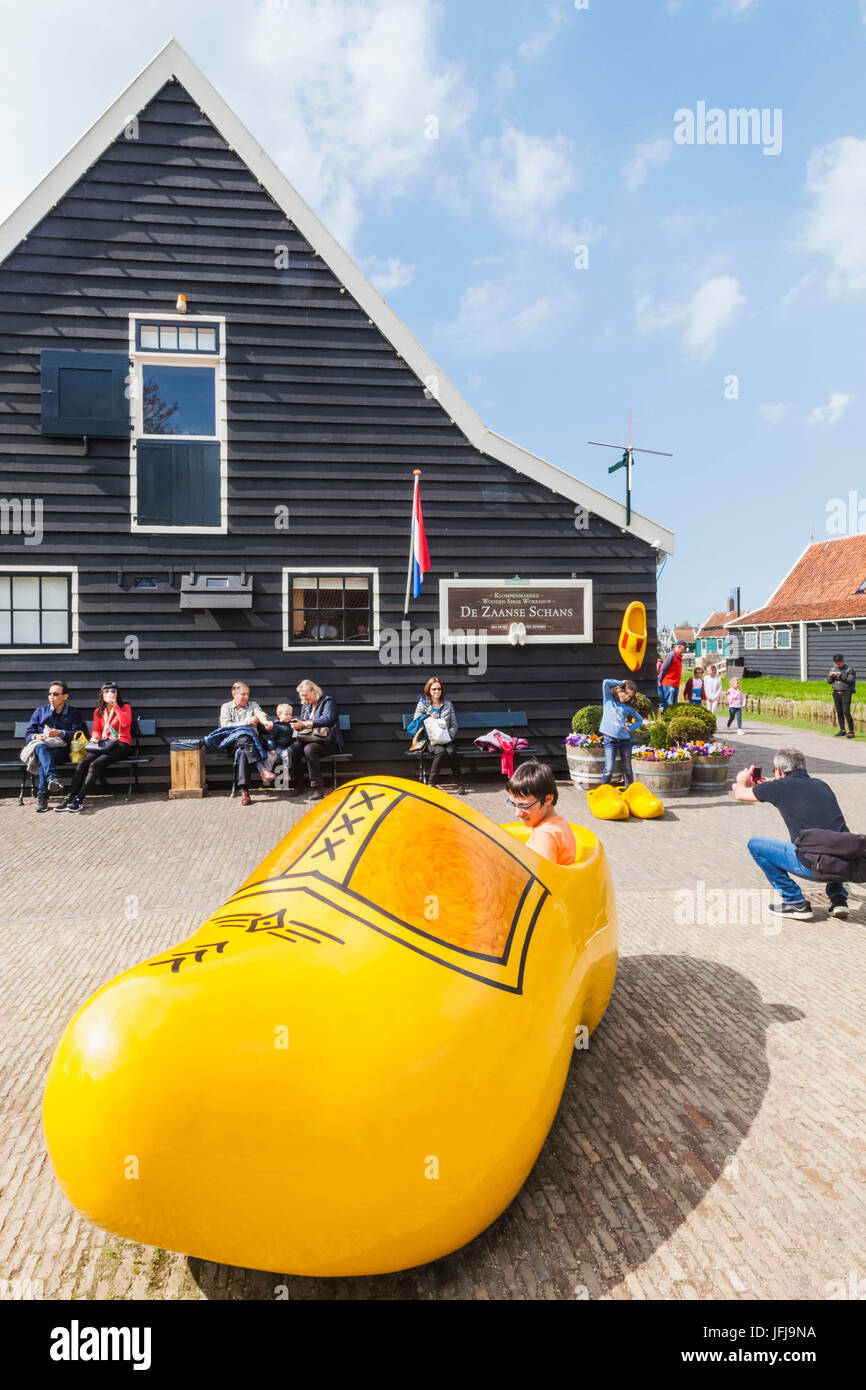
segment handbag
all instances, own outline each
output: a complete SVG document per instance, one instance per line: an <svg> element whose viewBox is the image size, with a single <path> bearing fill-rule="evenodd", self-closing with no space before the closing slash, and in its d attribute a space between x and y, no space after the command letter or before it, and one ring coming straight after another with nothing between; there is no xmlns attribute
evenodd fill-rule
<svg viewBox="0 0 866 1390"><path fill-rule="evenodd" d="M431 746L448 744L452 741L445 719L439 716L431 715L424 720L424 727L427 732L429 741Z"/></svg>
<svg viewBox="0 0 866 1390"><path fill-rule="evenodd" d="M85 751L98 753L107 751L118 741L112 738L107 739L97 740L92 739L87 742L85 746Z"/></svg>
<svg viewBox="0 0 866 1390"><path fill-rule="evenodd" d="M70 744L70 763L77 764L81 761L85 754L87 741L86 736L80 730L73 735Z"/></svg>
<svg viewBox="0 0 866 1390"><path fill-rule="evenodd" d="M323 741L332 738L332 727L325 725L318 725L309 730L296 731L295 738L302 742Z"/></svg>

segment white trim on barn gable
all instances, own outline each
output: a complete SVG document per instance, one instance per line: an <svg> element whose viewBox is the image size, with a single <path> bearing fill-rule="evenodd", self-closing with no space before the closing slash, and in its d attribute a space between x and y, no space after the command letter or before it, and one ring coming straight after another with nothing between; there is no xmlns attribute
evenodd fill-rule
<svg viewBox="0 0 866 1390"><path fill-rule="evenodd" d="M433 361L354 262L317 217L175 39L171 40L0 227L0 265L107 149L133 117L147 105L167 81L177 79L314 250L319 255L422 383L431 375L439 380L435 398L476 449L640 538L660 552L673 554L674 534L633 511L630 526L625 526L625 506L490 430Z"/></svg>

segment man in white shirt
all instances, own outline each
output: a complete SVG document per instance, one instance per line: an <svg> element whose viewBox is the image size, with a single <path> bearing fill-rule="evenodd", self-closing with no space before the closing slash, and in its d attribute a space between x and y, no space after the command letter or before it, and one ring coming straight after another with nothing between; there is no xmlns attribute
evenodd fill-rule
<svg viewBox="0 0 866 1390"><path fill-rule="evenodd" d="M274 726L258 703L250 701L250 689L244 682L236 681L232 687L232 699L220 707L220 726L249 725L255 730L268 731ZM241 792L241 805L252 804L248 788L250 765L256 765L263 782L273 781L275 774L267 769L266 763L260 758L252 738L243 735L235 741L235 758L237 769L237 785ZM264 732L260 732L260 742L265 745Z"/></svg>

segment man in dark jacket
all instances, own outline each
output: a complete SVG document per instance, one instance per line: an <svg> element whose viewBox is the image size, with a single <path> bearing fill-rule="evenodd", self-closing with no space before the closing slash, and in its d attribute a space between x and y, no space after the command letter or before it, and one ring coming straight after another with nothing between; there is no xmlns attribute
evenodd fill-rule
<svg viewBox="0 0 866 1390"><path fill-rule="evenodd" d="M856 671L846 664L842 653L833 657L834 666L830 670L827 679L832 688L834 703L839 724L839 732L835 737L855 738L851 709L852 696L856 689ZM846 721L848 726L846 735Z"/></svg>
<svg viewBox="0 0 866 1390"><path fill-rule="evenodd" d="M89 726L85 716L69 703L69 688L64 680L51 681L46 703L36 708L31 717L25 736L25 744L36 741L35 755L38 762L37 812L47 811L50 791L62 792L63 788L55 772L56 766L69 760L71 738L76 731L87 731ZM63 738L64 747L44 747L47 739Z"/></svg>
<svg viewBox="0 0 866 1390"><path fill-rule="evenodd" d="M774 779L754 781L753 769L745 769L739 773L732 789L736 799L741 802L762 802L774 805L783 817L791 841L778 840L766 837L752 837L747 846L752 856L782 900L781 904L770 905L770 912L800 920L813 920L812 907L790 875L806 879L814 879L812 870L803 862L793 841L803 830L848 831L841 808L831 788L825 782L808 776L804 755L797 749L781 749L774 757ZM829 911L833 917L848 918L848 896L843 882L827 882L825 886L829 900Z"/></svg>

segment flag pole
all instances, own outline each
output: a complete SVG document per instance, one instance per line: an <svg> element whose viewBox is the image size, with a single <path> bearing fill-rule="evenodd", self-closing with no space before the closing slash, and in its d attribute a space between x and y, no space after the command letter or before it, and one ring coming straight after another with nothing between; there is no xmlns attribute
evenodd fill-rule
<svg viewBox="0 0 866 1390"><path fill-rule="evenodd" d="M412 524L410 528L410 545L404 608L404 618L408 616L409 606L412 584L412 576L414 557L415 532L414 528L416 512L416 508L421 470L414 469L414 485L412 509Z"/></svg>

